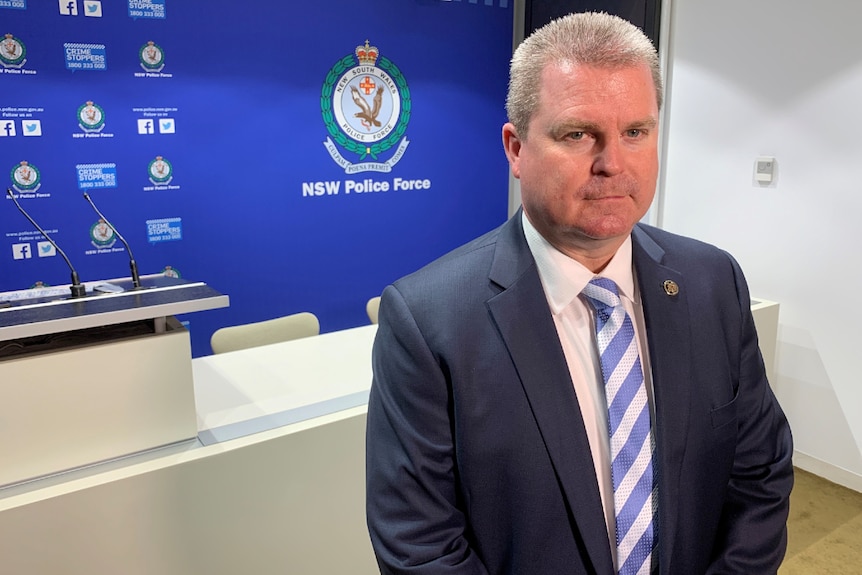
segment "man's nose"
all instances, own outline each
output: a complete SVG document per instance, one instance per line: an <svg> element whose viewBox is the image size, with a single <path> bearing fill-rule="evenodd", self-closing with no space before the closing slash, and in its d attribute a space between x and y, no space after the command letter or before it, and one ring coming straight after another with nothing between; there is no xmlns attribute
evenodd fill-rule
<svg viewBox="0 0 862 575"><path fill-rule="evenodd" d="M621 143L618 138L605 138L599 142L594 158L593 167L593 174L600 175L612 176L621 173L623 166L623 161Z"/></svg>

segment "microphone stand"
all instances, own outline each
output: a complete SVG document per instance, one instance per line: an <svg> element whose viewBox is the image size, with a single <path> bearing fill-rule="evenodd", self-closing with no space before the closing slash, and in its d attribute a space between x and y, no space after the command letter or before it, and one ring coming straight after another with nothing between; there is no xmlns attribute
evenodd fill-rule
<svg viewBox="0 0 862 575"><path fill-rule="evenodd" d="M42 235L46 240L50 242L57 252L61 254L71 271L71 286L70 284L71 296L75 298L86 296L86 288L80 281L78 274L72 265L69 259L63 251L55 242L35 221L22 207L17 200L11 189L7 188L6 192L18 209Z"/></svg>
<svg viewBox="0 0 862 575"><path fill-rule="evenodd" d="M129 255L130 259L130 264L131 276L134 288L140 288L141 284L137 265L128 242L125 239L117 230L97 208L87 192L83 192L83 196L99 216L117 236L120 239Z"/></svg>

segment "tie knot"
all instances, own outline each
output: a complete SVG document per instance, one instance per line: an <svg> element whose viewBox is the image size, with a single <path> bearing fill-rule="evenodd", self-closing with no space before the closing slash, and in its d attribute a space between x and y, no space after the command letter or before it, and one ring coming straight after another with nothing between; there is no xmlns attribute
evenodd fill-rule
<svg viewBox="0 0 862 575"><path fill-rule="evenodd" d="M598 311L608 307L612 308L621 305L617 285L612 280L601 277L595 277L585 286L582 292L593 307Z"/></svg>

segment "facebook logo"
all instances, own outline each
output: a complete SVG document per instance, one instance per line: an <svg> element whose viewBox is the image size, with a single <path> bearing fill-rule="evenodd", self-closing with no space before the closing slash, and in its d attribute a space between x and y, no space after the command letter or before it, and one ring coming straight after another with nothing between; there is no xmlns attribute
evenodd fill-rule
<svg viewBox="0 0 862 575"><path fill-rule="evenodd" d="M147 135L155 133L154 124L154 119L137 119L138 131L139 134L147 134Z"/></svg>
<svg viewBox="0 0 862 575"><path fill-rule="evenodd" d="M30 259L32 257L31 248L29 243L21 243L12 245L13 257L16 260Z"/></svg>
<svg viewBox="0 0 862 575"><path fill-rule="evenodd" d="M78 16L77 0L58 0L59 6L59 11L61 15Z"/></svg>
<svg viewBox="0 0 862 575"><path fill-rule="evenodd" d="M42 136L41 125L41 120L22 120L22 126L23 130L22 132L23 136Z"/></svg>
<svg viewBox="0 0 862 575"><path fill-rule="evenodd" d="M49 257L56 256L56 250L54 246L51 242L45 241L41 241L37 243L38 257Z"/></svg>
<svg viewBox="0 0 862 575"><path fill-rule="evenodd" d="M163 134L171 134L175 133L175 123L173 119L169 118L159 118L159 132Z"/></svg>
<svg viewBox="0 0 862 575"><path fill-rule="evenodd" d="M6 120L0 119L0 137L7 137L16 136L15 122L10 120Z"/></svg>

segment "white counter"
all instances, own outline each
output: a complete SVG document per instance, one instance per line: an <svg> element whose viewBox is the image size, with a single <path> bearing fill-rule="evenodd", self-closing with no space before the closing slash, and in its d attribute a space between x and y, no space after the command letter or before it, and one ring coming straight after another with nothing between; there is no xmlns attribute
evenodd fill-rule
<svg viewBox="0 0 862 575"><path fill-rule="evenodd" d="M122 573L126 575L316 573L374 574L378 572L367 535L364 508L364 445L366 402L371 380L370 353L376 326L368 326L295 341L193 360L200 440L185 443L0 490L0 573L84 575Z"/></svg>

